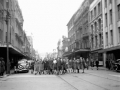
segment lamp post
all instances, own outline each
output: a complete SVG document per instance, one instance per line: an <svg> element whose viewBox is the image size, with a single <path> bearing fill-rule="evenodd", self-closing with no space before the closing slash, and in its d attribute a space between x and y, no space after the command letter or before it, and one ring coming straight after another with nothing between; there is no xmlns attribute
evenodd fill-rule
<svg viewBox="0 0 120 90"><path fill-rule="evenodd" d="M8 10L9 6L7 6L6 15L6 19L5 19L7 27L7 43L6 41L7 47L7 74L10 74L10 67L9 54L9 39L8 41L9 37L8 38L9 34L9 31L8 33L9 25L10 14ZM9 2L8 3L9 5Z"/></svg>

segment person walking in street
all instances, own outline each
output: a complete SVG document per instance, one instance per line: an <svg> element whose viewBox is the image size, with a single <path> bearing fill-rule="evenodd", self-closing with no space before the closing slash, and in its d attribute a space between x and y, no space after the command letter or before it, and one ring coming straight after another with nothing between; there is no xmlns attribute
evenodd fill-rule
<svg viewBox="0 0 120 90"><path fill-rule="evenodd" d="M49 74L53 74L53 60L51 59L49 59L48 63L49 61Z"/></svg>
<svg viewBox="0 0 120 90"><path fill-rule="evenodd" d="M39 68L38 61L36 61L34 65L34 72L35 76L39 71Z"/></svg>
<svg viewBox="0 0 120 90"><path fill-rule="evenodd" d="M43 67L42 60L40 60L39 63L39 74L41 75L43 72Z"/></svg>
<svg viewBox="0 0 120 90"><path fill-rule="evenodd" d="M57 60L55 58L53 61L53 66L54 74L58 73L57 72Z"/></svg>
<svg viewBox="0 0 120 90"><path fill-rule="evenodd" d="M97 58L96 61L96 65L98 71L99 63L98 59Z"/></svg>
<svg viewBox="0 0 120 90"><path fill-rule="evenodd" d="M61 70L61 61L63 60L58 58L57 63L57 75L59 75Z"/></svg>
<svg viewBox="0 0 120 90"><path fill-rule="evenodd" d="M77 68L77 73L79 73L80 67L80 61L78 57L76 62L77 66L76 64Z"/></svg>

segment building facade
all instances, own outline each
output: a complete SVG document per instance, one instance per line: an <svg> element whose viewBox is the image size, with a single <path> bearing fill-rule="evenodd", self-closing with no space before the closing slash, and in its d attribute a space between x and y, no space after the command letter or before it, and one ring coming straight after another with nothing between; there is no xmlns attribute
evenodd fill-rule
<svg viewBox="0 0 120 90"><path fill-rule="evenodd" d="M9 59L12 64L14 63L14 64L17 63L18 60L22 58L29 58L30 46L29 42L28 41L27 37L23 29L23 25L24 21L21 10L19 6L19 4L17 0L0 0L0 57L3 57L5 60L5 64L7 61L7 44L10 44L9 45ZM8 19L8 23L6 23L7 17ZM26 52L28 52L27 56L26 53ZM8 39L8 43L7 43L7 39ZM9 17L6 16L9 15ZM11 65L13 66L15 65Z"/></svg>
<svg viewBox="0 0 120 90"><path fill-rule="evenodd" d="M69 41L68 50L68 54L66 56L69 58L71 58L75 55L71 54L74 52L75 44L75 32L74 25L74 21L75 13L71 18L67 25L68 31L68 37Z"/></svg>
<svg viewBox="0 0 120 90"><path fill-rule="evenodd" d="M81 56L85 58L89 57L90 48L89 35L90 34L89 27L89 21L88 23L89 19L89 8L90 4L95 0L84 0L84 1L80 7L75 13L70 20L67 25L68 29L68 38L70 39L69 48L70 56L75 57L79 57Z"/></svg>
<svg viewBox="0 0 120 90"><path fill-rule="evenodd" d="M101 65L105 64L103 62L103 53L99 53L99 51L103 49L103 24L102 9L102 0L97 0L93 1L94 2L90 5L89 12L89 21L90 35L90 42L91 40L90 44L91 48L90 46L91 50L91 58L95 61L98 59L100 63L100 65Z"/></svg>
<svg viewBox="0 0 120 90"><path fill-rule="evenodd" d="M102 51L104 54L104 62L105 64L107 60L108 61L113 60L113 62L117 59L119 59L120 57L120 55L118 53L120 52L119 48L120 50L120 0L102 0L103 8L102 7L103 13L103 32L104 46L104 50Z"/></svg>

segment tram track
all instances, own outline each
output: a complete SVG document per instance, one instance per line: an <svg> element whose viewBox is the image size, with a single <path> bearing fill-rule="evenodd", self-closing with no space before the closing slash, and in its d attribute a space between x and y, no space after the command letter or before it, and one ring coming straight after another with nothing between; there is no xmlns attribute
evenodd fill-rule
<svg viewBox="0 0 120 90"><path fill-rule="evenodd" d="M102 78L109 80L120 82L119 80L115 80L110 78L97 75L96 74L86 73L87 74L92 75L90 76L94 76Z"/></svg>
<svg viewBox="0 0 120 90"><path fill-rule="evenodd" d="M57 75L57 77L58 77L66 83L72 87L76 90L80 90L74 86L66 80L61 77L59 76L61 75Z"/></svg>
<svg viewBox="0 0 120 90"><path fill-rule="evenodd" d="M101 86L89 81L78 77L79 76L69 75L79 79L91 84L101 88L105 90L110 90L106 88Z"/></svg>
<svg viewBox="0 0 120 90"><path fill-rule="evenodd" d="M68 75L78 79L88 83L100 88L104 89L105 90L110 90L106 88L94 83L84 79L80 78L77 76L72 75L70 74L66 74ZM77 88L66 80L60 76L58 75L59 78L71 86L76 90L81 90Z"/></svg>

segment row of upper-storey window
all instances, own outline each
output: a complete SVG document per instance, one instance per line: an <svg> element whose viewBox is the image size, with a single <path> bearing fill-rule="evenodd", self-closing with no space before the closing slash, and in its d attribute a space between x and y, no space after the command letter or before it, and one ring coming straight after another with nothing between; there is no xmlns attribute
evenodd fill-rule
<svg viewBox="0 0 120 90"><path fill-rule="evenodd" d="M113 12L112 9L108 11L110 12L108 13L105 13L105 25L107 28L108 24L108 15L109 13L109 20L110 20L109 24L112 24L113 20L113 14L112 16ZM118 18L119 21L120 19L120 4L118 5L117 6Z"/></svg>
<svg viewBox="0 0 120 90"><path fill-rule="evenodd" d="M102 12L102 2L99 2L97 6L95 7L94 8L94 9L90 11L90 19L92 22L93 17L94 18Z"/></svg>

